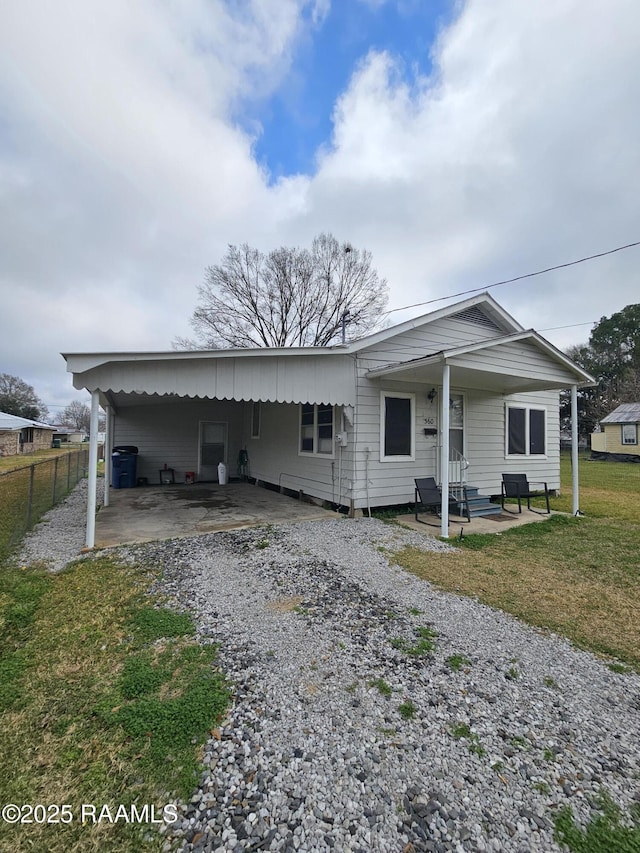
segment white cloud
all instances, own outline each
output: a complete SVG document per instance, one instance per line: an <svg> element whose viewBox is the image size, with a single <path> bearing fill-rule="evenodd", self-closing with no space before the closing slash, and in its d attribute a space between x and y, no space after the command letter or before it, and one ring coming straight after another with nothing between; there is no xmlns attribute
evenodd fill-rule
<svg viewBox="0 0 640 853"><path fill-rule="evenodd" d="M419 301L415 296L436 296L558 263L628 242L638 235L640 151L636 145L640 121L633 104L638 100L640 11L634 3L560 2L553 5L479 1L466 3L457 22L443 32L434 53L434 76L407 81L400 59L373 52L364 61L336 106L333 148L323 157L318 175L308 189L316 217L331 210L337 230L346 229L370 246L393 285L395 304ZM606 262L597 263L494 292L529 324L548 325L550 305L568 321L597 318L608 309L602 302L602 277ZM617 272L614 311L637 299L636 258L631 252L608 262Z"/></svg>
<svg viewBox="0 0 640 853"><path fill-rule="evenodd" d="M372 250L376 265L392 286L392 306L418 302L599 251L638 238L639 192L640 8L633 0L561 0L549 5L520 0L468 0L433 49L433 75L410 77L401 57L373 51L363 58L335 105L333 137L319 154L316 174L287 177L270 187L253 155L248 117L237 110L277 89L288 74L297 48L328 12L329 0L254 0L230 5L220 0L86 2L27 0L0 9L0 286L2 290L2 369L53 389L59 375L61 403L68 386L59 350L160 348L185 333L204 266L219 259L228 243L247 242L263 247L306 242L323 229ZM637 249L573 269L494 291L494 295L526 325L542 327L597 319L637 300ZM550 338L561 344L588 337L585 328Z"/></svg>

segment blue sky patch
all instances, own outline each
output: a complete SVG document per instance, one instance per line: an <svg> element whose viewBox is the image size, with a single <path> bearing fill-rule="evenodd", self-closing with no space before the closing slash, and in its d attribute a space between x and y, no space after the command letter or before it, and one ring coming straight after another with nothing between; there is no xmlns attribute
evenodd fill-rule
<svg viewBox="0 0 640 853"><path fill-rule="evenodd" d="M257 161L268 170L272 183L284 176L300 173L312 174L315 170L315 160L318 149L330 141L332 132L332 112L337 99L346 88L357 65L371 51L386 51L400 60L400 71L411 85L417 73L426 75L431 71L430 50L440 28L452 19L453 0L394 0L376 7L360 0L334 0L326 18L314 28L310 22L306 35L299 46L290 71L279 90L265 103L251 106L251 125L259 124L263 130L255 141L254 152Z"/></svg>

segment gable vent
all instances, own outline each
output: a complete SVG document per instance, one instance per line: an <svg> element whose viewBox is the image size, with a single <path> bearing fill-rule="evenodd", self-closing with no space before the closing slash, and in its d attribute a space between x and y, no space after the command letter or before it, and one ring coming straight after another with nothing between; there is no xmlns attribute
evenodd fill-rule
<svg viewBox="0 0 640 853"><path fill-rule="evenodd" d="M502 331L496 323L476 306L474 306L452 315L452 319L454 319L478 325L497 331Z"/></svg>

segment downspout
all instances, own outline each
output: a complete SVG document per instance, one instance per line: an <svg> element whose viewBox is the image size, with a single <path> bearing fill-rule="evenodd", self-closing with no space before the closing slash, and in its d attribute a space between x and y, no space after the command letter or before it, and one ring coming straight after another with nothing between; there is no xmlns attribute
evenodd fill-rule
<svg viewBox="0 0 640 853"><path fill-rule="evenodd" d="M448 538L449 512L449 425L450 375L450 366L444 362L442 377L442 416L441 467L441 534L442 538Z"/></svg>
<svg viewBox="0 0 640 853"><path fill-rule="evenodd" d="M88 485L86 535L85 545L89 549L93 549L95 542L95 525L96 505L98 446L98 410L99 404L98 391L94 390L91 394L91 406L90 429Z"/></svg>
<svg viewBox="0 0 640 853"><path fill-rule="evenodd" d="M572 480L572 512L574 516L580 515L579 502L579 472L578 449L578 417L577 394L577 385L571 385L571 458Z"/></svg>

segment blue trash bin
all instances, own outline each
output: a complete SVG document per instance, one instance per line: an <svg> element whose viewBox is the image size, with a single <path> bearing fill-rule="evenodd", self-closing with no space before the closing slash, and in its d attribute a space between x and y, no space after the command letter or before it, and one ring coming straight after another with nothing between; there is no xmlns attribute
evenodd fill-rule
<svg viewBox="0 0 640 853"><path fill-rule="evenodd" d="M131 488L136 486L136 480L137 458L138 448L133 446L121 446L113 448L112 457L112 484L114 489Z"/></svg>

